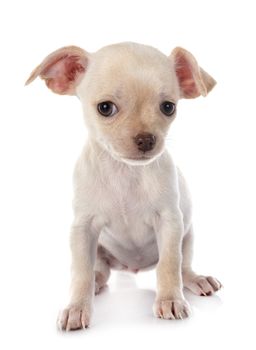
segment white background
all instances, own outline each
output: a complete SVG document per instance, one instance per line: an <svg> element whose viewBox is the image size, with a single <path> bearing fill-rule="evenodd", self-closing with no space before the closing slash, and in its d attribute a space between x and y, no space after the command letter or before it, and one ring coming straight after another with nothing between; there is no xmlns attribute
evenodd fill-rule
<svg viewBox="0 0 256 350"><path fill-rule="evenodd" d="M103 347L114 349L179 348L212 349L239 346L248 349L255 348L254 330L255 326L255 200L256 196L255 183L255 64L255 18L254 1L166 1L162 0L154 1L74 1L10 1L0 4L1 66L0 139L1 175L0 289L0 348L5 349L99 349ZM154 319L152 313L155 285L154 271L136 275L120 273L113 273L107 290L95 300L95 310L90 330L66 334L56 331L55 324L57 313L68 300L69 271L70 261L68 241L71 220L72 180L73 166L85 140L86 134L79 102L76 98L58 96L51 93L39 79L27 88L22 87L31 70L50 52L64 45L76 44L91 52L105 45L120 41L134 41L155 46L167 54L177 45L185 47L193 53L202 67L217 80L218 84L208 97L181 101L179 105L178 117L170 131L168 146L174 158L185 174L193 196L194 206L194 223L196 234L194 267L199 273L212 274L221 280L225 288L216 296L204 298L185 293L193 309L193 317L184 321L166 321Z"/></svg>

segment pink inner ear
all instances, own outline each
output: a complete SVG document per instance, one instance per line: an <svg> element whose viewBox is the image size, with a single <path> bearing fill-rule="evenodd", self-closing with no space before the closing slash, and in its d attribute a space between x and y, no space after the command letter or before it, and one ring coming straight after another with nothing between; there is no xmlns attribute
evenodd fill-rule
<svg viewBox="0 0 256 350"><path fill-rule="evenodd" d="M75 86L78 82L79 76L85 72L85 65L83 65L80 57L73 55L68 55L57 59L59 60L53 62L43 70L41 74L42 78L46 80L46 83L49 88L55 92L61 94L73 94Z"/></svg>
<svg viewBox="0 0 256 350"><path fill-rule="evenodd" d="M190 64L186 58L182 55L181 54L177 54L176 61L176 72L181 90L184 97L188 98L192 98L197 96L200 94L198 90L198 88L195 82L195 79L193 75L192 68Z"/></svg>
<svg viewBox="0 0 256 350"><path fill-rule="evenodd" d="M70 56L65 60L66 76L69 81L74 81L79 73L81 73L85 72L85 69L79 61L79 57L75 56Z"/></svg>

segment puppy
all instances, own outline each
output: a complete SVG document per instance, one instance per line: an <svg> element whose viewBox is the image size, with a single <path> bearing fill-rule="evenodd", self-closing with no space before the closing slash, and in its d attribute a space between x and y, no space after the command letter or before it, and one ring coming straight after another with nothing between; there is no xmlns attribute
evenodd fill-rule
<svg viewBox="0 0 256 350"><path fill-rule="evenodd" d="M61 330L73 330L88 327L91 318L93 296L107 283L111 268L136 272L156 265L157 283L157 292L153 308L155 316L165 319L183 319L189 315L189 306L183 295L183 286L198 295L211 295L222 287L217 279L196 274L191 268L193 236L190 196L185 181L165 147L165 139L169 129L176 116L178 100L182 98L195 98L201 95L206 96L216 83L214 79L200 67L194 57L187 50L177 47L168 57L151 47L133 43L123 43L105 47L95 53L91 54L76 46L64 47L52 53L33 71L26 84L30 83L38 76L44 79L49 89L58 94L76 95L81 101L84 113L84 119L89 131L88 139L75 168L74 177L74 219L71 230L72 271L71 296L70 303L57 320Z"/></svg>

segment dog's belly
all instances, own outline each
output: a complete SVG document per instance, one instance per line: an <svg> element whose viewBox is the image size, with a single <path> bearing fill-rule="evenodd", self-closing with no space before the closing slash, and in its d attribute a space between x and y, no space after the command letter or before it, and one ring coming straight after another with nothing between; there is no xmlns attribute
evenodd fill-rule
<svg viewBox="0 0 256 350"><path fill-rule="evenodd" d="M135 272L141 269L145 269L157 263L158 259L158 250L155 235L153 228L142 222L137 222L124 225L119 221L109 227L105 227L100 234L99 243L106 250L106 254L108 254L108 262L112 268L129 270Z"/></svg>

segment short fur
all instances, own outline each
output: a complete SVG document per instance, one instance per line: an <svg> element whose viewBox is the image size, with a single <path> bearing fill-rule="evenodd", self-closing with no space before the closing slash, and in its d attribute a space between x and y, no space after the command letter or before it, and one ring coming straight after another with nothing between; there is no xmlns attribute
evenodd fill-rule
<svg viewBox="0 0 256 350"><path fill-rule="evenodd" d="M215 84L214 79L200 67L194 57L187 51L181 48L175 48L169 58L152 47L131 43L123 43L105 47L92 55L75 46L66 47L53 52L34 70L27 83L31 82L38 76L45 80L48 87L56 93L77 95L82 103L85 121L89 131L89 137L75 168L74 177L74 219L71 232L72 268L72 291L70 303L60 316L58 322L60 329L71 330L88 327L91 318L93 297L107 282L112 268L136 272L156 265L157 281L157 293L153 309L156 316L165 319L181 319L189 316L189 306L183 295L183 286L200 295L209 295L220 289L221 285L216 278L197 275L191 268L193 231L191 213L191 200L185 181L165 147L165 140L168 130L176 115L168 117L162 113L159 107L163 101L170 101L177 105L179 98L194 98L201 95L206 96ZM137 135L146 134L154 135L156 142L153 148L143 152L135 141ZM117 113L110 117L103 117L97 110L97 105L104 101L112 101L118 108Z"/></svg>

